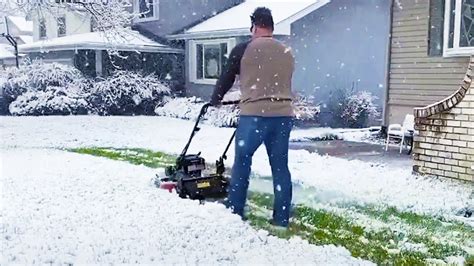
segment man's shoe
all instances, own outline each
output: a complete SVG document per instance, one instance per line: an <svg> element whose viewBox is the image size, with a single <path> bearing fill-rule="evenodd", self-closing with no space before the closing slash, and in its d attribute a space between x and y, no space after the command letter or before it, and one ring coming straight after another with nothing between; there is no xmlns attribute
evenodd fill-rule
<svg viewBox="0 0 474 266"><path fill-rule="evenodd" d="M270 219L269 222L269 224L272 226L270 227L278 231L284 231L288 230L288 225L286 226L281 225L277 223L272 219Z"/></svg>

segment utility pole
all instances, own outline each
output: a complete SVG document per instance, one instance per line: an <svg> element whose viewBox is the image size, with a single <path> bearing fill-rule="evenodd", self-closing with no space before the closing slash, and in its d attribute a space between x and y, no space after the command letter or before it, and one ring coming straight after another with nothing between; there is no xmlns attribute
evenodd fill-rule
<svg viewBox="0 0 474 266"><path fill-rule="evenodd" d="M15 51L14 54L15 52L16 67L19 68L19 63L18 48L18 44L14 37L10 35L9 30L7 17L4 17L5 21L6 31L6 33L2 33L0 36L3 37L5 37L10 44L14 47Z"/></svg>

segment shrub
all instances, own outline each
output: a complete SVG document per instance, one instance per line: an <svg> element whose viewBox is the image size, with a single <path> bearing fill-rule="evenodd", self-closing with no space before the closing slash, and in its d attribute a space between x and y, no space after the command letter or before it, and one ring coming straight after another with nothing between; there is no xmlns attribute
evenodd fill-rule
<svg viewBox="0 0 474 266"><path fill-rule="evenodd" d="M88 100L91 105L95 113L102 115L136 115L153 113L155 106L161 102L164 96L170 94L170 89L158 80L156 76L152 75L144 76L136 72L120 71L116 71L113 75L94 84Z"/></svg>
<svg viewBox="0 0 474 266"><path fill-rule="evenodd" d="M165 103L156 107L155 112L158 116L164 116L189 120L196 120L202 107L205 103L202 99L194 97L180 97L178 98L167 98ZM209 107L203 119L205 123L220 127L235 127L238 122L239 108L235 105L231 105L229 106L222 106L219 108Z"/></svg>
<svg viewBox="0 0 474 266"><path fill-rule="evenodd" d="M30 97L35 91L45 91L47 87L51 86L60 87L66 87L73 83L81 83L84 79L80 71L73 67L56 63L49 63L45 64L40 61L34 61L22 64L20 68L10 68L6 70L4 74L3 91L3 100L4 108L6 108L21 95L27 92L29 92Z"/></svg>
<svg viewBox="0 0 474 266"><path fill-rule="evenodd" d="M339 89L338 88L330 99L328 107L333 116L330 125L332 127L362 128L367 126L370 119L374 119L380 115L374 102L378 98L366 91L362 91L355 93L353 89L347 90Z"/></svg>
<svg viewBox="0 0 474 266"><path fill-rule="evenodd" d="M320 112L320 106L314 104L311 97L301 96L303 95L298 95L294 103L294 108L295 116L296 120L303 122L309 121L313 121L316 119Z"/></svg>
<svg viewBox="0 0 474 266"><path fill-rule="evenodd" d="M53 86L49 86L44 90L36 91L30 90L17 97L9 106L10 113L13 115L58 115L81 114L88 114L88 104L77 88L76 89Z"/></svg>

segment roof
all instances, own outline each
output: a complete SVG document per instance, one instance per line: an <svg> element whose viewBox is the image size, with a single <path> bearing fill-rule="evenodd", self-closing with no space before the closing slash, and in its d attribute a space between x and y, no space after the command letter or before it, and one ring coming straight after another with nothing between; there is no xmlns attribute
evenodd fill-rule
<svg viewBox="0 0 474 266"><path fill-rule="evenodd" d="M91 32L87 33L70 35L62 37L38 41L34 43L19 45L19 51L24 53L33 52L43 52L67 50L89 49L96 50L110 50L129 51L152 52L184 53L181 49L175 49L163 44L151 40L135 31L129 30L125 30L122 32Z"/></svg>
<svg viewBox="0 0 474 266"><path fill-rule="evenodd" d="M31 21L27 21L24 17L16 16L9 16L7 17L10 23L11 22L21 33L26 34L32 34L33 32L33 22ZM11 26L12 25L8 26L11 27Z"/></svg>
<svg viewBox="0 0 474 266"><path fill-rule="evenodd" d="M271 9L275 25L275 29L274 34L279 35L290 35L291 31L291 24L296 21L330 2L329 0L246 0L245 2L227 10L191 28L180 34L168 36L171 39L181 39L204 38L226 36L250 35L250 16L257 7L264 6Z"/></svg>
<svg viewBox="0 0 474 266"><path fill-rule="evenodd" d="M27 35L19 35L18 37L22 42L26 44L28 43L32 43L33 41L33 36Z"/></svg>

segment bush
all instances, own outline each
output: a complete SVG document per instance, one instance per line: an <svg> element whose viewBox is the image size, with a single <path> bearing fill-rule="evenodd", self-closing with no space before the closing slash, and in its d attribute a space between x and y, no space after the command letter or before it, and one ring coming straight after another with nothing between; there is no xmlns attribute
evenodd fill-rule
<svg viewBox="0 0 474 266"><path fill-rule="evenodd" d="M73 67L56 63L51 63L45 64L39 61L35 61L31 62L27 62L18 68L10 68L4 71L4 81L2 85L3 91L3 108L9 109L7 107L21 95L28 92L30 96L34 93L39 91L44 92L49 86L62 87L66 87L73 83L82 84L84 79L80 71Z"/></svg>
<svg viewBox="0 0 474 266"><path fill-rule="evenodd" d="M314 121L317 117L320 112L320 106L316 105L312 102L312 99L301 95L297 95L294 105L295 119L301 122Z"/></svg>
<svg viewBox="0 0 474 266"><path fill-rule="evenodd" d="M163 116L191 120L196 120L202 107L205 103L202 99L194 97L172 98L171 97L166 99L166 103L163 104L156 107L155 112L158 116ZM222 106L218 108L213 107L209 107L203 119L205 123L220 127L234 127L238 124L239 110L237 105L231 105L227 106Z"/></svg>
<svg viewBox="0 0 474 266"><path fill-rule="evenodd" d="M79 93L77 89L72 89L53 86L49 86L43 91L36 91L30 90L19 96L18 96L16 100L10 104L9 108L11 115L54 115L87 114L89 107L84 96Z"/></svg>
<svg viewBox="0 0 474 266"><path fill-rule="evenodd" d="M95 83L92 89L88 100L93 109L92 111L101 115L140 115L153 113L155 106L161 103L163 96L170 94L170 89L159 81L157 77L153 75L143 76L139 73L124 71L117 71L111 76L99 82Z"/></svg>
<svg viewBox="0 0 474 266"><path fill-rule="evenodd" d="M194 97L180 97L176 98L168 98L164 104L157 106L155 113L160 116L164 116L189 120L195 120L199 114L200 110L205 103L202 99ZM237 127L240 110L237 105L225 105L218 108L213 107L209 107L207 112L204 118L204 122L219 127ZM301 122L314 120L319 112L319 107L313 105L306 97L299 96L298 100L295 103L295 114L297 121ZM223 101L231 101L238 100L239 94L238 90L226 95Z"/></svg>
<svg viewBox="0 0 474 266"><path fill-rule="evenodd" d="M328 107L333 116L330 125L332 127L359 128L366 127L371 119L374 119L380 115L374 102L378 98L366 91L362 91L355 93L353 89L347 90L340 89L336 90L329 103Z"/></svg>
<svg viewBox="0 0 474 266"><path fill-rule="evenodd" d="M155 106L161 102L163 96L170 94L170 89L154 76L143 76L139 73L119 71L107 78L97 81L84 78L79 70L73 67L55 63L44 64L38 61L26 63L18 69L12 68L0 73L0 85L3 89L2 107L14 115L59 115L92 113L102 115L120 115L153 114Z"/></svg>

